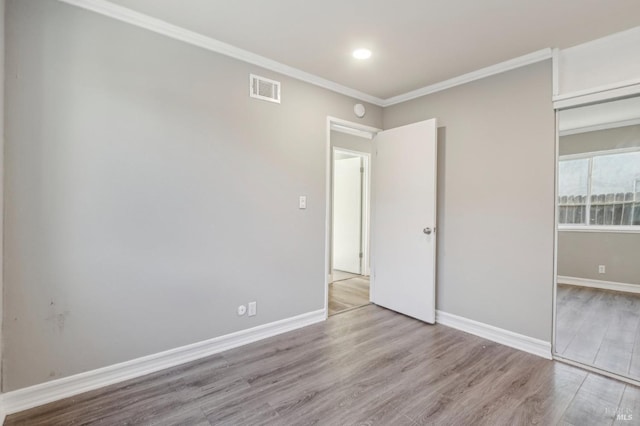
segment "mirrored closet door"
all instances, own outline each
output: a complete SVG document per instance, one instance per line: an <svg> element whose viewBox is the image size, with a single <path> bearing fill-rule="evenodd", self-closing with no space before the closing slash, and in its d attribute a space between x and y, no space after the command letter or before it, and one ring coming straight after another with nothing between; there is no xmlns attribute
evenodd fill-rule
<svg viewBox="0 0 640 426"><path fill-rule="evenodd" d="M603 370L617 375L640 380L640 97L624 99L559 111L558 115L557 220L557 274L554 354L558 357Z"/></svg>

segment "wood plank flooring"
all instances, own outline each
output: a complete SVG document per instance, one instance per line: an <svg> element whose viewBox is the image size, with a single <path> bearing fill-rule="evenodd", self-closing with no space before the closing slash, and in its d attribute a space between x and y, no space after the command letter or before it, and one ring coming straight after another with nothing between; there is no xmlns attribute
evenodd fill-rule
<svg viewBox="0 0 640 426"><path fill-rule="evenodd" d="M354 308L369 304L369 280L367 277L359 276L356 278L345 279L340 281L335 281L329 285L329 294L328 307L330 316Z"/></svg>
<svg viewBox="0 0 640 426"><path fill-rule="evenodd" d="M9 416L6 425L76 425L93 424L112 425L129 424L162 425L447 425L613 425L617 412L632 412L633 421L618 424L637 424L640 419L639 392L637 388L560 363L544 359L439 325L428 325L372 304L331 317L324 322L222 353L205 359Z"/></svg>
<svg viewBox="0 0 640 426"><path fill-rule="evenodd" d="M564 357L580 362L596 366L606 370L640 379L640 294L617 292L576 286L558 285L557 299L556 342L556 352Z"/></svg>
<svg viewBox="0 0 640 426"><path fill-rule="evenodd" d="M361 275L343 271L337 270L333 269L335 270L332 270L332 274L333 282L339 281L351 278L361 277Z"/></svg>

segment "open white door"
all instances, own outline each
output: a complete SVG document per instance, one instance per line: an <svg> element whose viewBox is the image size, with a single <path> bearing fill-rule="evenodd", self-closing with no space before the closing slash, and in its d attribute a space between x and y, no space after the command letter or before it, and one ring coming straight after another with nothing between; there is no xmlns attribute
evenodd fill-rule
<svg viewBox="0 0 640 426"><path fill-rule="evenodd" d="M381 132L375 137L372 173L372 223L371 236L372 256L371 297L373 303L429 323L435 323L436 202L437 126L435 118Z"/></svg>

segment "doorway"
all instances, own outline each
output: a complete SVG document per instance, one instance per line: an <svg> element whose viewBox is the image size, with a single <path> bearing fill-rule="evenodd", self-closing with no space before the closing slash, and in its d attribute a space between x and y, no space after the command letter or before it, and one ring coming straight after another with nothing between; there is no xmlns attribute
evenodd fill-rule
<svg viewBox="0 0 640 426"><path fill-rule="evenodd" d="M333 190L332 215L333 219L332 240L332 262L334 274L333 280L350 276L366 275L367 248L368 186L368 172L369 154L341 149L333 146Z"/></svg>
<svg viewBox="0 0 640 426"><path fill-rule="evenodd" d="M327 117L326 172L326 198L325 269L326 273L325 290L325 313L329 316L369 304L371 300L371 288L369 280L370 260L369 248L371 177L371 154L373 150L373 138L381 129L332 117ZM338 245L342 241L347 241L347 247L340 247L334 257L334 164L337 160L346 162L339 165L338 172L344 179L339 180L350 182L349 188L340 186L337 194L339 198L347 198L347 204L338 205L338 215L345 212L351 216L338 218L339 223L336 231L340 234L346 228L347 232L338 236ZM338 267L346 270L334 268L335 260Z"/></svg>
<svg viewBox="0 0 640 426"><path fill-rule="evenodd" d="M437 119L431 119L409 124L384 131L328 117L327 123L326 178L326 238L325 263L328 279L325 286L325 312L329 315L356 308L366 301L431 324L435 323L436 202L437 174ZM348 154L341 159L353 162L346 174L353 174L359 160L351 154L373 160L362 162L364 177L360 182L365 191L360 205L362 220L367 224L351 232L365 237L360 243L362 259L354 261L344 269L352 268L356 276L346 276L344 280L337 280L338 273L354 273L347 271L333 270L333 220L334 146ZM363 280L368 286L368 295L350 306L336 306L331 302L340 287L350 280ZM358 136L350 142L362 148L344 147L336 143L338 135ZM369 192L374 193L370 210L368 206ZM354 246L358 245L358 239L354 238ZM370 185L368 175L372 176Z"/></svg>
<svg viewBox="0 0 640 426"><path fill-rule="evenodd" d="M331 262L332 266L331 281L329 287L329 316L368 304L370 300L368 264L369 254L368 245L369 225L369 172L370 154L341 148L333 145L333 157L332 235ZM334 140L343 138L335 137Z"/></svg>
<svg viewBox="0 0 640 426"><path fill-rule="evenodd" d="M329 208L330 228L328 246L327 312L329 316L348 311L370 303L370 267L369 242L370 224L371 162L372 140L377 130L360 126L354 123L332 121L329 130L330 166L329 174L330 178Z"/></svg>

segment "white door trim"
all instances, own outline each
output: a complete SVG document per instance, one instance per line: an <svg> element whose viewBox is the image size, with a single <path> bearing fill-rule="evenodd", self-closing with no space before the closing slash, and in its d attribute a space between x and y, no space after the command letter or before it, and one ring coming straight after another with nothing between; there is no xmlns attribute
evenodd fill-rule
<svg viewBox="0 0 640 426"><path fill-rule="evenodd" d="M551 347L552 356L556 355L556 333L557 311L557 287L558 265L558 252L559 204L558 196L559 192L559 137L559 114L558 110L554 110L555 127L554 132L554 205L553 253L552 300Z"/></svg>
<svg viewBox="0 0 640 426"><path fill-rule="evenodd" d="M332 125L336 124L343 128L345 127L356 131L369 133L373 136L383 130L374 127L349 121L335 117L327 116L326 127L325 158L325 261L324 278L325 304L324 306L325 314L328 318L328 287L331 280L331 273L330 269L331 259L331 196L331 168L332 164L331 137L331 133ZM370 286L370 296L373 292L373 288Z"/></svg>

